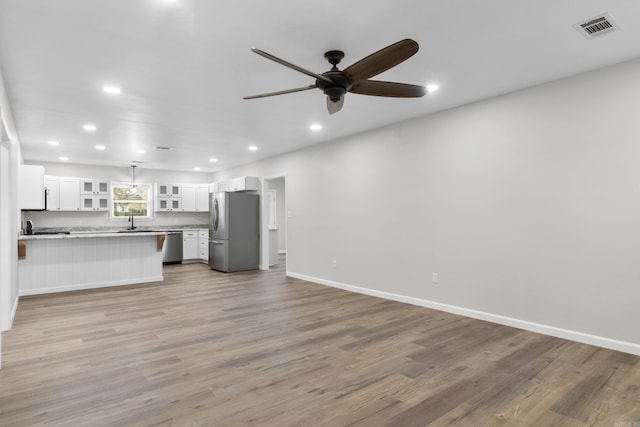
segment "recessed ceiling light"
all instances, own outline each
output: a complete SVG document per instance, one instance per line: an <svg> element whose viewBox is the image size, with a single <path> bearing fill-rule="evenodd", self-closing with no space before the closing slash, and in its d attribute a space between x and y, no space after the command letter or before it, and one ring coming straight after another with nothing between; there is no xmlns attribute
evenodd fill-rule
<svg viewBox="0 0 640 427"><path fill-rule="evenodd" d="M196 171L200 171L200 167L194 167L193 170Z"/></svg>
<svg viewBox="0 0 640 427"><path fill-rule="evenodd" d="M252 145L247 148L251 151L257 151L258 149L258 147L256 145Z"/></svg>
<svg viewBox="0 0 640 427"><path fill-rule="evenodd" d="M439 88L440 87L436 84L428 84L426 87L427 91L430 92L434 92L438 90Z"/></svg>
<svg viewBox="0 0 640 427"><path fill-rule="evenodd" d="M122 93L120 88L115 86L108 85L103 87L103 91L108 94L115 95Z"/></svg>
<svg viewBox="0 0 640 427"><path fill-rule="evenodd" d="M140 154L144 154L145 152L146 151L142 149L138 149L137 151L136 149L136 153Z"/></svg>
<svg viewBox="0 0 640 427"><path fill-rule="evenodd" d="M49 139L48 144L54 146L58 146L60 145L59 141L55 140L50 140Z"/></svg>
<svg viewBox="0 0 640 427"><path fill-rule="evenodd" d="M84 124L83 127L84 130L87 131L92 132L97 130L97 127L95 125L91 124Z"/></svg>
<svg viewBox="0 0 640 427"><path fill-rule="evenodd" d="M102 145L96 145L95 148L97 150L105 150L106 148L106 146Z"/></svg>
<svg viewBox="0 0 640 427"><path fill-rule="evenodd" d="M318 124L319 123L315 123L310 125L310 130L314 131L318 131L322 129L322 125Z"/></svg>
<svg viewBox="0 0 640 427"><path fill-rule="evenodd" d="M211 158L210 157L209 162L216 162L218 161L217 158Z"/></svg>
<svg viewBox="0 0 640 427"><path fill-rule="evenodd" d="M69 159L69 158L65 156L63 156L59 157L59 160L62 161L68 161Z"/></svg>

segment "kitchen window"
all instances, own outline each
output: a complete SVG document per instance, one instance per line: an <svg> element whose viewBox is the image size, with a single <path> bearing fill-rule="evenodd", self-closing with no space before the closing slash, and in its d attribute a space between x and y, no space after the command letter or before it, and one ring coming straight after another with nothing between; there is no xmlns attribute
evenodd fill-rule
<svg viewBox="0 0 640 427"><path fill-rule="evenodd" d="M111 190L112 206L111 219L118 218L127 219L132 216L137 218L148 219L152 219L152 184L140 183L136 184L124 183L111 183Z"/></svg>

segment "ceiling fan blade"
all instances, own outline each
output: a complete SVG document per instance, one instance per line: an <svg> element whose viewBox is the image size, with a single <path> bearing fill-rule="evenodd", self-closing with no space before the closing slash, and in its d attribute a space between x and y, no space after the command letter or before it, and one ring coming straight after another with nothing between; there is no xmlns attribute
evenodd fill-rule
<svg viewBox="0 0 640 427"><path fill-rule="evenodd" d="M303 91L316 88L318 86L314 85L309 85L309 86L279 91L261 94L250 96L243 97L243 99L253 99L266 97L279 95L297 92Z"/></svg>
<svg viewBox="0 0 640 427"><path fill-rule="evenodd" d="M294 64L288 62L270 54L261 50L256 48L252 48L251 50L256 53L262 56L275 62L312 77L326 81L332 84L332 80L325 76L305 69Z"/></svg>
<svg viewBox="0 0 640 427"><path fill-rule="evenodd" d="M422 97L427 93L427 89L423 86L401 83L381 81L371 80L366 80L356 84L350 88L349 92L366 95L389 97Z"/></svg>
<svg viewBox="0 0 640 427"><path fill-rule="evenodd" d="M399 64L415 54L419 48L418 43L410 39L404 39L371 54L346 68L343 72L353 84L366 80L379 74Z"/></svg>
<svg viewBox="0 0 640 427"><path fill-rule="evenodd" d="M329 114L333 114L341 110L343 106L344 102L344 96L341 97L339 101L335 102L331 100L329 96L326 96L327 107Z"/></svg>

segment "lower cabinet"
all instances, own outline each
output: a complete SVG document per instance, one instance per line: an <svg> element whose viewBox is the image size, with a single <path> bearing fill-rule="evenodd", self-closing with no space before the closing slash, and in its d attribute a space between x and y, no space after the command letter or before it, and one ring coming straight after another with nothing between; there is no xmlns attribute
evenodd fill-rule
<svg viewBox="0 0 640 427"><path fill-rule="evenodd" d="M189 260L198 259L198 230L184 230L183 233L183 260Z"/></svg>
<svg viewBox="0 0 640 427"><path fill-rule="evenodd" d="M183 230L183 260L199 260L208 263L209 257L209 249L208 247L209 233L208 229L201 229L197 230Z"/></svg>
<svg viewBox="0 0 640 427"><path fill-rule="evenodd" d="M209 259L209 230L199 230L198 237L198 257L202 262L208 263Z"/></svg>

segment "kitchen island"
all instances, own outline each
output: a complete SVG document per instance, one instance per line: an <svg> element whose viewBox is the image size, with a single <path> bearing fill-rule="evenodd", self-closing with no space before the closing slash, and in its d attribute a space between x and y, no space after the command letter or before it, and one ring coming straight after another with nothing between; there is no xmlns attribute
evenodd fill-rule
<svg viewBox="0 0 640 427"><path fill-rule="evenodd" d="M147 231L145 232L87 232L64 234L21 235L18 241L24 255L18 262L18 280L20 296L104 287L162 281L162 251L165 231Z"/></svg>

